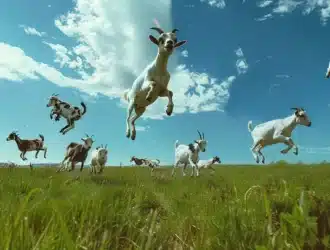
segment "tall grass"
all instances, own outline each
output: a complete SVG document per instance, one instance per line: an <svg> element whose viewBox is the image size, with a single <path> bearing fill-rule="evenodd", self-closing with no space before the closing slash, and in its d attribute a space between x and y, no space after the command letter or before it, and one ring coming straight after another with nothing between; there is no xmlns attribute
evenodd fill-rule
<svg viewBox="0 0 330 250"><path fill-rule="evenodd" d="M0 169L0 232L0 249L7 250L33 250L123 249L231 249L235 250L246 249L329 249L330 221L330 175L329 166L325 165L320 166L275 165L255 167L218 167L212 177L208 171L202 171L200 178L181 177L179 170L175 178L170 177L170 169L158 169L151 177L149 169L139 168L108 168L102 176L90 176L87 172L55 173L54 169L41 168L27 169Z"/></svg>

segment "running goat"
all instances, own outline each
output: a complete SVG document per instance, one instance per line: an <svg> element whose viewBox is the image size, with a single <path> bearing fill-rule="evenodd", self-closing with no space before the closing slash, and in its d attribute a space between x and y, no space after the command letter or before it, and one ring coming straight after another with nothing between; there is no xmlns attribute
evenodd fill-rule
<svg viewBox="0 0 330 250"><path fill-rule="evenodd" d="M158 39L151 35L149 37L150 41L158 46L158 52L156 57L142 72L134 81L132 87L124 92L124 99L128 102L126 124L126 137L135 140L136 136L135 121L141 116L142 116L148 106L155 102L160 97L168 97L168 103L166 113L169 117L172 114L174 105L172 100L173 92L167 89L170 79L170 74L167 69L168 60L170 56L176 48L181 46L187 42L183 41L178 42L176 36L177 29L174 29L170 32L165 33L163 30L157 27L150 28L160 33ZM133 109L135 113L133 116Z"/></svg>
<svg viewBox="0 0 330 250"><path fill-rule="evenodd" d="M102 173L106 163L108 159L108 155L107 144L103 147L103 145L102 145L93 150L92 154L92 158L90 166L90 173Z"/></svg>
<svg viewBox="0 0 330 250"><path fill-rule="evenodd" d="M86 138L84 138L80 139L85 143L81 144L78 143L74 142L73 142L68 145L66 149L66 154L63 161L61 162L60 167L57 171L58 172L68 168L69 163L71 162L71 168L67 171L71 171L75 169L75 164L79 162L81 163L81 166L80 171L82 171L85 162L88 155L88 153L94 142L95 141L91 138L94 136L89 137L86 133ZM67 160L66 166L64 165L66 160Z"/></svg>
<svg viewBox="0 0 330 250"><path fill-rule="evenodd" d="M58 94L53 94L49 99L49 101L47 105L47 107L53 107L50 114L50 119L53 119L53 116L56 115L55 120L55 121L59 121L61 116L67 120L67 125L60 130L59 132L63 134L63 135L75 127L75 121L76 121L80 120L82 116L86 113L87 109L86 105L82 102L81 101L82 110L78 107L72 105L66 102L64 102L58 98Z"/></svg>
<svg viewBox="0 0 330 250"><path fill-rule="evenodd" d="M24 161L28 159L25 156L26 152L32 151L36 151L35 158L37 158L39 153L39 151L44 151L44 158L46 158L47 149L48 148L44 146L44 136L40 134L39 133L39 137L42 139L35 139L29 140L25 139L21 139L18 134L17 131L13 131L13 132L9 134L6 140L9 141L13 140L15 141L20 152L20 158Z"/></svg>
<svg viewBox="0 0 330 250"><path fill-rule="evenodd" d="M217 156L215 156L208 160L199 160L197 164L198 168L201 169L210 169L214 171L216 170L212 167L213 164L218 163L220 164L221 162L219 157Z"/></svg>
<svg viewBox="0 0 330 250"><path fill-rule="evenodd" d="M195 171L196 171L196 176L199 176L199 170L197 164L199 160L199 152L206 152L207 142L204 137L204 133L201 134L197 129L197 131L199 135L200 139L196 140L192 143L188 145L180 144L178 144L178 139L175 143L175 161L172 172L172 176L174 176L176 168L180 165L178 164L184 164L183 168L182 169L182 176L186 176L185 170L187 165L190 164L192 168L191 176L193 176Z"/></svg>
<svg viewBox="0 0 330 250"><path fill-rule="evenodd" d="M312 122L310 121L306 112L303 108L292 108L295 112L291 115L282 119L277 119L266 122L258 125L253 128L252 121L248 121L248 130L251 134L253 140L253 144L251 148L251 151L256 163L259 163L259 156L263 157L262 158L262 163L265 163L265 158L261 151L265 146L267 146L279 143L283 143L287 145L287 148L281 150L281 154L286 154L291 148L295 148L293 154L298 155L298 149L291 137L293 131L297 125L303 125L309 127L311 126Z"/></svg>

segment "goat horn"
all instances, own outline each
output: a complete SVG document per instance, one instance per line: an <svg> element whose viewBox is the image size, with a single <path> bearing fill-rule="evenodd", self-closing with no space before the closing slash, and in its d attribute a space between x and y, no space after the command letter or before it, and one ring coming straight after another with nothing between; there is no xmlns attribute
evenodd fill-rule
<svg viewBox="0 0 330 250"><path fill-rule="evenodd" d="M179 32L179 30L175 28L175 29L172 30L172 33L176 33L178 30Z"/></svg>
<svg viewBox="0 0 330 250"><path fill-rule="evenodd" d="M202 132L202 139L205 139L204 132Z"/></svg>
<svg viewBox="0 0 330 250"><path fill-rule="evenodd" d="M85 132L86 137L88 137L90 136L86 133Z"/></svg>
<svg viewBox="0 0 330 250"><path fill-rule="evenodd" d="M300 110L297 108L290 108L293 110Z"/></svg>
<svg viewBox="0 0 330 250"><path fill-rule="evenodd" d="M151 29L156 30L159 34L163 34L164 32L161 28L157 27L153 27L149 29Z"/></svg>
<svg viewBox="0 0 330 250"><path fill-rule="evenodd" d="M200 137L201 140L202 138L201 134L198 129L197 131Z"/></svg>

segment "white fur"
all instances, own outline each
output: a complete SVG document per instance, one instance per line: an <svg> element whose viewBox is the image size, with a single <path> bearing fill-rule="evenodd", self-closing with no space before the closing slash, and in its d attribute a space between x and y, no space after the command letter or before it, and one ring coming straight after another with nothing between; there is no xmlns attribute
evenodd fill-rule
<svg viewBox="0 0 330 250"><path fill-rule="evenodd" d="M214 158L212 157L211 159L207 160L199 160L197 164L197 167L200 169L212 169L214 171L215 169L211 166L215 164L214 162Z"/></svg>
<svg viewBox="0 0 330 250"><path fill-rule="evenodd" d="M265 158L261 151L265 146L267 146L279 143L283 143L287 145L287 148L282 150L281 153L285 154L292 148L294 148L294 154L298 155L298 149L297 147L291 138L291 134L297 125L311 126L311 122L308 117L306 111L298 109L294 114L289 116L282 119L278 119L269 121L258 125L253 128L252 125L252 121L248 121L248 130L251 134L253 140L253 144L251 148L252 154L256 162L259 163L259 156L263 157L262 158L262 163L265 163Z"/></svg>
<svg viewBox="0 0 330 250"><path fill-rule="evenodd" d="M167 65L169 57L173 52L175 48L184 44L184 42L176 43L176 37L175 33L169 32L160 35L158 39L150 36L150 40L157 44L158 48L158 52L156 57L140 74L133 83L132 87L124 92L124 99L128 102L126 124L126 137L135 140L136 135L135 122L140 116L142 116L148 106L155 102L160 97L168 97L168 103L166 112L169 117L172 113L174 104L172 99L173 93L167 89L170 78L170 74L167 69ZM172 50L167 47L171 45L173 45ZM135 114L133 116L133 109Z"/></svg>
<svg viewBox="0 0 330 250"><path fill-rule="evenodd" d="M108 157L108 151L106 148L102 147L99 147L92 151L92 157L90 167L90 172L93 173L102 173L106 163L107 163Z"/></svg>
<svg viewBox="0 0 330 250"><path fill-rule="evenodd" d="M326 72L326 76L324 77L329 78L330 78L330 61Z"/></svg>
<svg viewBox="0 0 330 250"><path fill-rule="evenodd" d="M200 151L204 152L206 151L207 141L201 138L199 139L201 140L196 140L194 144L193 145L194 149L194 153L190 150L188 145L178 143L178 139L175 143L175 161L172 172L173 177L175 173L175 169L180 165L178 164L184 164L183 168L182 169L182 176L186 176L185 170L187 165L189 164L193 167L192 168L191 176L193 176L195 171L196 171L196 176L199 176L199 170L197 166L197 163L199 159L199 153Z"/></svg>

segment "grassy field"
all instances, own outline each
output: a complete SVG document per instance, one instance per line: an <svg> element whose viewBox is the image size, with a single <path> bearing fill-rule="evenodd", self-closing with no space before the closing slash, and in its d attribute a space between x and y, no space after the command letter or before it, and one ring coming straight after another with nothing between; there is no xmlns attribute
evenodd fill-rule
<svg viewBox="0 0 330 250"><path fill-rule="evenodd" d="M80 171L56 173L52 168L18 169L0 169L0 193L1 197L0 216L0 250L26 250L30 249L49 250L102 249L229 249L237 250L244 249L329 249L330 219L330 166L274 165L275 166L235 167L223 166L217 167L215 175L211 175L209 171L202 171L199 178L182 177L179 168L175 178L170 177L170 169L158 169L152 177L148 168L107 168L102 176L90 176L86 168L81 175Z"/></svg>

